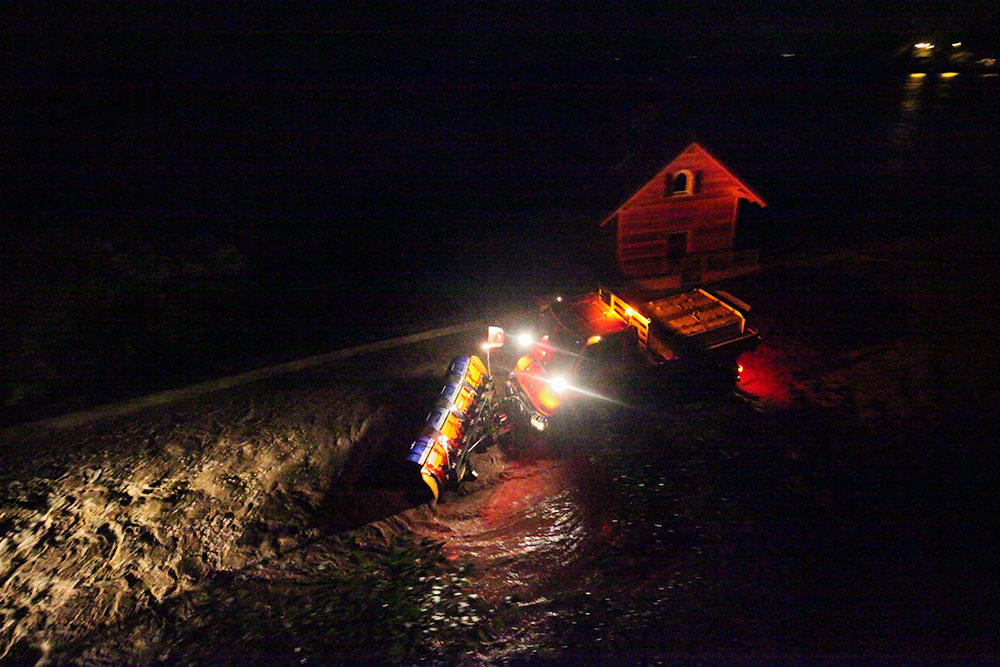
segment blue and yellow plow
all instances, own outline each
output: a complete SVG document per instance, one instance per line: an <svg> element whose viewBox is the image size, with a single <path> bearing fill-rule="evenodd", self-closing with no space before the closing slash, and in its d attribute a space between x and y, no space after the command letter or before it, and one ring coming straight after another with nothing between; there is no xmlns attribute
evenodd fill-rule
<svg viewBox="0 0 1000 667"><path fill-rule="evenodd" d="M418 436L411 445L407 460L418 467L421 479L431 491L435 503L446 486L477 477L468 460L470 453L483 442L491 444L507 421L494 396L494 381L487 366L478 356L456 356L448 367L444 385Z"/></svg>

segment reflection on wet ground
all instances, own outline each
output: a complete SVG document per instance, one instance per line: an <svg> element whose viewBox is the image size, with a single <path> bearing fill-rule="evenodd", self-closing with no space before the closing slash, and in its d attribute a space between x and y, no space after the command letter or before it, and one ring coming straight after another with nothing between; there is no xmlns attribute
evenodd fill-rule
<svg viewBox="0 0 1000 667"><path fill-rule="evenodd" d="M528 599L540 594L541 588L552 588L550 579L567 576L588 542L592 541L592 519L581 506L580 491L572 481L566 461L536 460L524 462L513 462L494 486L480 490L460 501L442 504L425 526L415 526L417 532L443 540L449 557L469 559L475 563L483 594L494 598L505 595L515 595ZM469 504L479 505L470 513Z"/></svg>

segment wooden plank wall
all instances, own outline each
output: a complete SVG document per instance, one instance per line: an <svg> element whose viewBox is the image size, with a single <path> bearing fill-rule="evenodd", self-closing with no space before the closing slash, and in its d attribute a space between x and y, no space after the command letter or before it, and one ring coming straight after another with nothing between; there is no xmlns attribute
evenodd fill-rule
<svg viewBox="0 0 1000 667"><path fill-rule="evenodd" d="M697 199L689 197L681 206L664 205L624 210L619 214L618 258L620 266L624 272L629 264L666 256L667 248L667 234L688 231L687 254L717 251L732 248L735 228L734 211L736 197L718 197L711 199Z"/></svg>

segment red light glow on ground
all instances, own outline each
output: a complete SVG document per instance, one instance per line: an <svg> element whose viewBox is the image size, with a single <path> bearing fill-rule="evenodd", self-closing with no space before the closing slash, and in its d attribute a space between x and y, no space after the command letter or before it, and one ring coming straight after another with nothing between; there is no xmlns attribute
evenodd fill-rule
<svg viewBox="0 0 1000 667"><path fill-rule="evenodd" d="M782 406L791 405L794 380L792 374L779 351L762 344L756 350L741 355L738 361L743 367L738 386L743 391L771 403Z"/></svg>
<svg viewBox="0 0 1000 667"><path fill-rule="evenodd" d="M496 488L480 512L487 525L494 525L506 521L514 514L532 506L557 491L562 483L564 471L559 467L547 462L525 461L515 461L510 464L512 472L510 478Z"/></svg>

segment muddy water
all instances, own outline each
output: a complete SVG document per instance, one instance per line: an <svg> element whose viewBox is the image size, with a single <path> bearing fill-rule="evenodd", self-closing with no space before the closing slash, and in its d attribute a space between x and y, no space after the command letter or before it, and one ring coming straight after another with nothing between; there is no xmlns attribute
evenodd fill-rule
<svg viewBox="0 0 1000 667"><path fill-rule="evenodd" d="M592 548L596 538L594 517L590 515L573 478L571 468L575 462L555 460L512 461L498 480L464 498L443 503L436 511L427 510L413 526L414 532L442 540L449 558L468 559L476 564L478 585L483 594L495 599L513 595L531 601L542 596L556 584L574 579L581 559Z"/></svg>
<svg viewBox="0 0 1000 667"><path fill-rule="evenodd" d="M595 559L607 551L609 532L604 510L595 505L588 479L590 463L584 458L553 451L536 445L530 455L519 453L516 443L508 443L508 447L479 456L476 462L481 476L465 496L447 498L435 508L420 508L407 514L408 527L417 534L440 541L449 560L473 564L470 590L496 611L487 622L491 639L478 646L478 657L492 660L533 654L539 647L552 644L551 616L556 608L555 600L588 587L593 577Z"/></svg>

